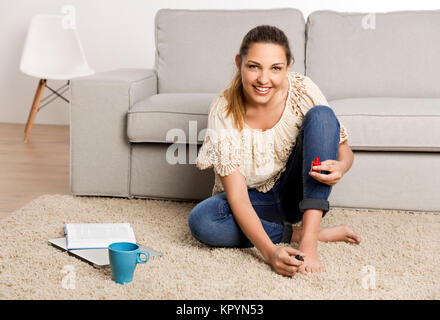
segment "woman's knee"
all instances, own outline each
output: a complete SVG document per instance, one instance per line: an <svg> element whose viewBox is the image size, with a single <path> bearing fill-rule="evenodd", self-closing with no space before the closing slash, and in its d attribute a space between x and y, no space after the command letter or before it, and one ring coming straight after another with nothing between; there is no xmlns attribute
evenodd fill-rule
<svg viewBox="0 0 440 320"><path fill-rule="evenodd" d="M189 215L188 220L188 225L191 232L197 239L200 233L200 230L202 230L206 227L204 225L206 224L205 219L206 221L206 215L204 215L204 213L208 214L202 205L202 203L199 203L192 209Z"/></svg>
<svg viewBox="0 0 440 320"><path fill-rule="evenodd" d="M328 135L333 136L333 134L338 137L340 129L340 124L334 112L330 107L322 105L318 105L310 109L305 116L303 123L303 127L309 129L308 132L318 130L316 131L322 132L323 129Z"/></svg>
<svg viewBox="0 0 440 320"><path fill-rule="evenodd" d="M218 194L218 195L204 200L193 208L189 215L188 220L189 227L193 236L199 241L210 246L221 247L247 247L252 246L243 234L241 230L235 222L229 205L224 194Z"/></svg>
<svg viewBox="0 0 440 320"><path fill-rule="evenodd" d="M219 199L211 197L197 204L191 211L188 218L188 225L193 236L198 240L205 243L211 242L209 238L216 230L212 230L215 226L215 220L217 215L218 215L217 211L219 206Z"/></svg>
<svg viewBox="0 0 440 320"><path fill-rule="evenodd" d="M315 120L320 122L324 121L328 121L332 122L333 121L339 123L339 122L334 112L329 106L322 105L318 105L313 107L307 112L305 116L304 121L310 121Z"/></svg>

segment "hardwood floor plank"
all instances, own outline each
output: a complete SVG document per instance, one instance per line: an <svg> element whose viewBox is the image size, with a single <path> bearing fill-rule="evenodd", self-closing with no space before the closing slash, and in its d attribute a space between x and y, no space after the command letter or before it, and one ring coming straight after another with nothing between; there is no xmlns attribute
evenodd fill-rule
<svg viewBox="0 0 440 320"><path fill-rule="evenodd" d="M35 124L32 128L29 141L24 143L24 132L25 124L0 123L0 219L5 217L34 199L44 194L70 194L69 179L69 166L70 156L69 152L70 132L69 126L49 125L43 125Z"/></svg>

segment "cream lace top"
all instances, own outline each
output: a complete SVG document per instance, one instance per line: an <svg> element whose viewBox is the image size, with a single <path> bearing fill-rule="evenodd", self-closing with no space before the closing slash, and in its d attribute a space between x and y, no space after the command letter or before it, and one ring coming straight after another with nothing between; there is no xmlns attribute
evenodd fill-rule
<svg viewBox="0 0 440 320"><path fill-rule="evenodd" d="M196 161L196 166L202 170L213 167L215 175L215 183L212 191L212 195L223 192L224 188L219 176L226 176L232 173L236 168L245 177L248 189L255 188L262 193L270 190L285 170L285 165L294 146L305 115L309 109L316 105L328 105L327 101L318 87L314 84L310 78L296 72L288 72L289 90L284 111L279 121L270 129L264 131L249 127L245 122L244 129L240 132L234 127L232 116L226 117L225 107L227 103L223 95L219 95L213 100L208 117L208 125L203 143L199 151ZM345 127L340 122L340 144L348 138Z"/></svg>

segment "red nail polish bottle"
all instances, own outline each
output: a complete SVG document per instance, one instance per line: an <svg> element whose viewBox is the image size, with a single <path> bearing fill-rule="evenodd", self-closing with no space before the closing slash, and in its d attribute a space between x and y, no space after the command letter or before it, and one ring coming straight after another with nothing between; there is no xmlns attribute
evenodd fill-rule
<svg viewBox="0 0 440 320"><path fill-rule="evenodd" d="M320 166L321 164L319 158L320 157L315 157L315 159L312 163L312 166ZM320 170L313 170L312 168L313 173L314 172L320 173Z"/></svg>

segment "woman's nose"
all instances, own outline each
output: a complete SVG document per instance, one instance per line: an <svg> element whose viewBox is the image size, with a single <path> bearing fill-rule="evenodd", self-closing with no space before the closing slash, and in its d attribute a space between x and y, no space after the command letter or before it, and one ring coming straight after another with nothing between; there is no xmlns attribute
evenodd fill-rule
<svg viewBox="0 0 440 320"><path fill-rule="evenodd" d="M262 70L257 79L258 83L262 85L264 85L268 83L268 78L267 71Z"/></svg>

